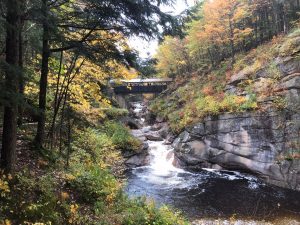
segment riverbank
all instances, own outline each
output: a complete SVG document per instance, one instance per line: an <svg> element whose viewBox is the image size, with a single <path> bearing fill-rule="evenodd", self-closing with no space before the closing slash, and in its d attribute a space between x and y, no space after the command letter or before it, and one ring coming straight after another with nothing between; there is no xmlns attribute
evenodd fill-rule
<svg viewBox="0 0 300 225"><path fill-rule="evenodd" d="M129 198L123 189L124 185L124 159L121 153L128 150L133 152L140 148L140 142L132 137L128 129L117 119L110 119L98 125L94 125L83 123L72 134L72 144L68 155L64 155L63 159L57 157L58 152L45 149L38 150L32 143L34 135L35 124L25 125L18 131L17 162L15 175L5 174L0 169L0 225L9 225L26 224L55 225L67 224L74 225L132 225L161 224L187 225L188 223L182 215L166 207L157 207L153 202L149 202L142 198L138 199Z"/></svg>
<svg viewBox="0 0 300 225"><path fill-rule="evenodd" d="M168 132L161 135L166 129L166 124L159 118L154 121L149 119L145 103L137 102L133 103L133 107L134 118L143 125L138 129L132 130L132 133L138 135L139 138L144 141L149 148L144 150L148 160L144 161L142 160L134 166L130 165L131 170L128 174L128 183L125 190L130 196L145 196L150 199L154 199L159 204L167 204L180 210L192 221L195 220L194 224L229 224L232 219L236 222L230 224L281 224L277 221L285 221L285 218L293 224L300 222L300 192L290 190L266 184L256 176L236 171L223 170L220 166L217 170L208 168L193 170L185 170L180 161L176 160L176 152L173 147L176 140ZM150 132L154 136L164 137L163 140L150 140L146 138ZM172 139L175 140L171 146Z"/></svg>

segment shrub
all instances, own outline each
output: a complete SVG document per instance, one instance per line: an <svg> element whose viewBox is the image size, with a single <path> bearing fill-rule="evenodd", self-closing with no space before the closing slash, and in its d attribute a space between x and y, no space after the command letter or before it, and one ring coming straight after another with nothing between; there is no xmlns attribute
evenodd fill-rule
<svg viewBox="0 0 300 225"><path fill-rule="evenodd" d="M75 140L74 143L75 152L81 149L88 153L94 161L97 161L102 160L103 156L112 152L115 151L115 147L112 140L111 139L107 134L103 133L91 128L88 128L79 133L79 134Z"/></svg>
<svg viewBox="0 0 300 225"><path fill-rule="evenodd" d="M110 108L108 108L104 109L104 112L108 118L113 120L118 119L122 117L123 117L127 116L129 112L128 111L127 109L123 109L112 107Z"/></svg>
<svg viewBox="0 0 300 225"><path fill-rule="evenodd" d="M59 200L55 192L53 178L49 175L44 175L37 178L31 178L30 174L26 172L15 175L15 179L5 179L5 183L10 185L8 191L5 191L5 195L1 194L0 201L0 222L6 220L10 221L14 224L22 224L26 221L29 223L38 223L38 222L46 224L63 224L66 213L64 206Z"/></svg>
<svg viewBox="0 0 300 225"><path fill-rule="evenodd" d="M116 122L107 122L104 124L103 131L110 137L111 137L112 142L118 149L123 150L130 150L137 151L141 148L141 144L142 144L139 140L133 137L130 133L128 128L124 127L125 126L120 123Z"/></svg>
<svg viewBox="0 0 300 225"><path fill-rule="evenodd" d="M104 201L108 204L114 201L120 190L120 185L112 174L96 165L93 165L88 168L84 168L84 171L77 168L73 168L73 172L76 176L69 181L71 188L79 195L81 200L88 203L94 203L98 201Z"/></svg>
<svg viewBox="0 0 300 225"><path fill-rule="evenodd" d="M175 211L169 209L168 207L164 206L157 208L153 202L146 203L145 199L141 198L140 199L136 199L132 201L130 207L127 208L124 213L125 215L122 225L139 225L143 224L168 225L187 225L188 223L182 216L179 212L173 212Z"/></svg>

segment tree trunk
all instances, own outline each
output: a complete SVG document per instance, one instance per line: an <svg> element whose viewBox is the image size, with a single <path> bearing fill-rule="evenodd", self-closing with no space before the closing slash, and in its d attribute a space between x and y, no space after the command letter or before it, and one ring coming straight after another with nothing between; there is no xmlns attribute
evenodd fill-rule
<svg viewBox="0 0 300 225"><path fill-rule="evenodd" d="M233 25L231 21L231 19L232 15L229 19L229 27L230 31L229 29L230 35L230 42L231 58L231 62L232 68L235 62L235 56L234 41L234 34Z"/></svg>
<svg viewBox="0 0 300 225"><path fill-rule="evenodd" d="M23 59L23 52L24 54L22 31L23 25L23 21L21 21L21 23L19 33L19 60L18 64L20 69L19 84L19 92L22 97L24 94L24 81L23 64L24 60ZM23 112L24 106L23 108L22 102L19 106L18 111L19 115L18 116L18 122L17 122L19 127L22 126L23 120Z"/></svg>
<svg viewBox="0 0 300 225"><path fill-rule="evenodd" d="M47 87L48 73L49 69L48 67L50 54L49 43L49 36L48 11L47 0L43 0L42 5L42 12L44 17L43 20L43 37L42 58L41 73L40 82L39 103L39 114L37 132L35 140L35 144L36 144L38 148L43 147L45 135L45 127L46 117L45 113L46 109L46 101Z"/></svg>
<svg viewBox="0 0 300 225"><path fill-rule="evenodd" d="M17 115L18 103L17 99L18 91L18 83L19 79L18 77L19 73L18 69L19 53L19 41L20 19L20 7L22 3L22 0L8 0L6 3L7 9L6 24L7 22L6 35L6 58L7 66L5 76L5 89L7 96L7 103L4 109L3 130L2 144L1 157L1 167L7 172L13 173L15 168L16 156L16 148L17 126Z"/></svg>

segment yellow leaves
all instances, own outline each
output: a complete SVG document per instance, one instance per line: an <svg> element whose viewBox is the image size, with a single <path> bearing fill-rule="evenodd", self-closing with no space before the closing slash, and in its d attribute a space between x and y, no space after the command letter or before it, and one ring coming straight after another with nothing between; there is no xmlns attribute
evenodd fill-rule
<svg viewBox="0 0 300 225"><path fill-rule="evenodd" d="M68 222L71 224L75 223L77 220L78 214L78 210L79 206L76 204L71 204L70 207L70 216Z"/></svg>
<svg viewBox="0 0 300 225"><path fill-rule="evenodd" d="M73 214L77 213L77 211L79 207L77 204L71 204L70 208L70 212Z"/></svg>
<svg viewBox="0 0 300 225"><path fill-rule="evenodd" d="M215 45L224 45L219 47L224 47L229 45L233 39L235 45L243 39L252 34L252 30L246 22L248 17L251 16L251 9L248 4L244 1L238 0L214 0L212 1L205 1L201 10L200 8L200 15L204 17L199 21L192 23L190 28L188 37L187 38L189 42L189 47L192 54L196 55L206 50ZM195 50L201 48L197 51Z"/></svg>
<svg viewBox="0 0 300 225"><path fill-rule="evenodd" d="M10 220L6 219L5 218L4 223L3 225L12 225L12 222Z"/></svg>
<svg viewBox="0 0 300 225"><path fill-rule="evenodd" d="M38 94L39 92L39 90L37 86L32 82L28 82L25 87L24 93L27 95L32 94Z"/></svg>
<svg viewBox="0 0 300 225"><path fill-rule="evenodd" d="M2 176L0 178L0 195L1 197L5 197L9 192L10 194L10 189L8 181L12 179L12 177L9 173L8 175L2 174Z"/></svg>
<svg viewBox="0 0 300 225"><path fill-rule="evenodd" d="M160 45L156 55L158 62L156 66L156 69L160 72L161 76L166 77L171 75L177 72L184 72L185 67L188 65L188 54L187 49L185 46L184 40L167 36L162 44Z"/></svg>
<svg viewBox="0 0 300 225"><path fill-rule="evenodd" d="M69 199L70 197L70 195L66 192L61 192L60 195L62 200L64 201Z"/></svg>
<svg viewBox="0 0 300 225"><path fill-rule="evenodd" d="M246 102L246 97L242 96L236 96L234 100L235 100L236 104L240 105Z"/></svg>
<svg viewBox="0 0 300 225"><path fill-rule="evenodd" d="M68 180L69 181L75 180L77 178L72 174L68 173L64 175L64 179Z"/></svg>

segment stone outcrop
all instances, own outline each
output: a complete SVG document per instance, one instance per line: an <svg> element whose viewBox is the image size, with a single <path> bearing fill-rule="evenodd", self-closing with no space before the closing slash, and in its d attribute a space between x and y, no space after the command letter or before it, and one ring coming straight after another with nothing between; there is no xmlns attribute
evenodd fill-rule
<svg viewBox="0 0 300 225"><path fill-rule="evenodd" d="M141 152L143 153L133 155L126 160L125 163L128 167L132 168L142 166L149 164L150 158L149 154L145 151Z"/></svg>
<svg viewBox="0 0 300 225"><path fill-rule="evenodd" d="M300 114L294 114L270 112L268 113L258 113L226 114L213 118L208 118L204 121L188 128L178 136L173 143L176 156L184 163L186 167L195 168L207 167L216 168L216 164L222 168L243 170L260 175L265 178L270 182L283 186L294 188L299 188L300 176L300 160L289 160L293 143L299 141L300 119Z"/></svg>
<svg viewBox="0 0 300 225"><path fill-rule="evenodd" d="M163 141L163 139L159 134L158 132L149 132L145 134L145 137L148 139L146 140L155 141Z"/></svg>
<svg viewBox="0 0 300 225"><path fill-rule="evenodd" d="M279 79L273 90L276 95L284 98L287 104L284 110L279 110L269 106L277 96L269 96L263 99L259 104L265 104L265 112L252 112L225 114L213 117L208 117L202 122L187 128L174 140L173 144L176 156L186 167L193 168L209 167L214 168L220 167L228 169L243 170L257 174L264 178L271 183L286 187L300 190L300 77L300 63L299 59L300 48L294 50L294 57L288 56L281 56L276 59L276 65L280 73ZM262 69L255 75L253 88L255 92L260 92L267 89L272 75ZM244 70L233 76L226 87L226 92L238 95L244 95L239 91L238 84L249 78L249 76Z"/></svg>

